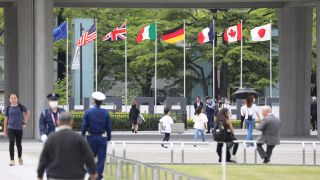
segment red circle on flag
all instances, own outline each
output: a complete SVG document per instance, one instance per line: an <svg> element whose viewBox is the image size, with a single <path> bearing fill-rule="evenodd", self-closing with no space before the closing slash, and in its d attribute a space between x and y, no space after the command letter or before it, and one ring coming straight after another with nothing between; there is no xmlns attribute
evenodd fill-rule
<svg viewBox="0 0 320 180"><path fill-rule="evenodd" d="M266 31L263 27L262 29L259 29L258 34L260 38L263 38L265 35Z"/></svg>

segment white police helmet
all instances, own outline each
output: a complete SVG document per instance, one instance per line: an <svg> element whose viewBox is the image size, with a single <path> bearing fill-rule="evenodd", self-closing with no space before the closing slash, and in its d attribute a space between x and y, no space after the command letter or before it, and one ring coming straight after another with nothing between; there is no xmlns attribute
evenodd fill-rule
<svg viewBox="0 0 320 180"><path fill-rule="evenodd" d="M106 99L106 96L102 93L98 91L92 93L92 98L98 101L102 101Z"/></svg>

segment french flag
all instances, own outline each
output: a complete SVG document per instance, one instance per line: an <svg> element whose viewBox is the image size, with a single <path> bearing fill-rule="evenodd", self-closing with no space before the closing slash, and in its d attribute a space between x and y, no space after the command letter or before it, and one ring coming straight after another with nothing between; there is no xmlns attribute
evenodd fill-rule
<svg viewBox="0 0 320 180"><path fill-rule="evenodd" d="M203 45L205 43L212 42L214 39L215 31L214 33L214 28L213 23L211 26L204 29L200 32L199 31L198 38L198 42L201 44L199 45Z"/></svg>

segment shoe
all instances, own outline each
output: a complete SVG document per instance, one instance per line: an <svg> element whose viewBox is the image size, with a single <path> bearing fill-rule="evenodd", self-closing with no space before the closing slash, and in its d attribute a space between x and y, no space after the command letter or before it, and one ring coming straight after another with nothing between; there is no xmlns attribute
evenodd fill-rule
<svg viewBox="0 0 320 180"><path fill-rule="evenodd" d="M194 147L197 147L196 143L195 145L194 143Z"/></svg>
<svg viewBox="0 0 320 180"><path fill-rule="evenodd" d="M133 132L136 134L137 134L137 131Z"/></svg>
<svg viewBox="0 0 320 180"><path fill-rule="evenodd" d="M19 165L23 165L23 161L22 158L18 158L20 159L17 161L19 161Z"/></svg>
<svg viewBox="0 0 320 180"><path fill-rule="evenodd" d="M9 166L15 166L15 161L13 160L11 160L9 164Z"/></svg>
<svg viewBox="0 0 320 180"><path fill-rule="evenodd" d="M266 158L265 157L263 163L267 164L271 161L269 160Z"/></svg>
<svg viewBox="0 0 320 180"><path fill-rule="evenodd" d="M210 134L211 133L207 131L206 134Z"/></svg>
<svg viewBox="0 0 320 180"><path fill-rule="evenodd" d="M134 133L134 129L132 129L132 133Z"/></svg>
<svg viewBox="0 0 320 180"><path fill-rule="evenodd" d="M230 159L231 162L236 163L237 163L237 160L235 155L232 155Z"/></svg>

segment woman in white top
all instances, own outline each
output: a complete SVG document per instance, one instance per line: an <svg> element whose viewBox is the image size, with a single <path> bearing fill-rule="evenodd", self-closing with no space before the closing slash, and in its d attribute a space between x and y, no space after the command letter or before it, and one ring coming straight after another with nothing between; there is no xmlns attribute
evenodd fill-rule
<svg viewBox="0 0 320 180"><path fill-rule="evenodd" d="M260 119L258 107L254 104L254 98L255 97L251 96L246 100L247 107L245 113L245 123L247 131L246 140L253 140L253 136L252 135L255 123L255 118L256 116L259 120Z"/></svg>
<svg viewBox="0 0 320 180"><path fill-rule="evenodd" d="M173 124L173 120L171 116L171 112L170 108L167 108L167 106L164 110L165 117L164 115L160 120L160 127L162 132L164 132L165 136L163 140L164 141L169 141L170 137L171 129L171 125ZM166 148L168 147L163 144L161 144L162 147Z"/></svg>
<svg viewBox="0 0 320 180"><path fill-rule="evenodd" d="M205 136L204 132L207 127L207 123L208 121L207 117L204 113L203 114L204 110L202 106L199 106L196 111L196 113L194 117L193 118L194 125L195 131L194 140L196 141L198 140L198 136L199 132L201 133L202 141L203 142L205 142ZM195 144L194 146L196 146Z"/></svg>

